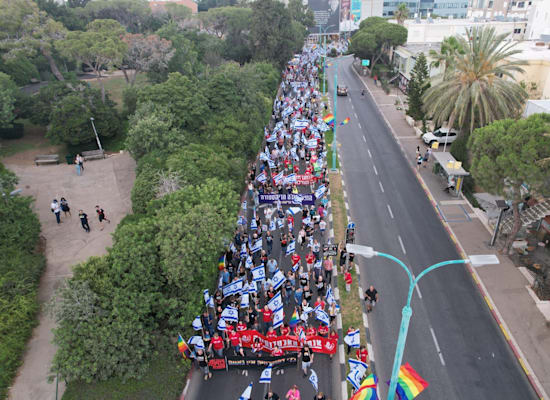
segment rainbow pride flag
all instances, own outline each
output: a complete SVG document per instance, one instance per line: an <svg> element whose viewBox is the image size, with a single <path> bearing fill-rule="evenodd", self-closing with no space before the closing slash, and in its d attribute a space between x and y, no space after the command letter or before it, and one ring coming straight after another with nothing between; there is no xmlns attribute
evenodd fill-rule
<svg viewBox="0 0 550 400"><path fill-rule="evenodd" d="M324 122L329 125L333 125L334 123L334 118L333 114L328 114L324 116L323 119Z"/></svg>
<svg viewBox="0 0 550 400"><path fill-rule="evenodd" d="M396 392L400 400L412 400L425 389L429 386L428 382L427 382L407 363L401 366L399 372L397 385Z"/></svg>
<svg viewBox="0 0 550 400"><path fill-rule="evenodd" d="M365 378L357 391L349 400L378 400L376 388L378 381L377 375L371 374Z"/></svg>
<svg viewBox="0 0 550 400"><path fill-rule="evenodd" d="M223 270L225 267L225 254L224 254L219 258L218 263L218 268L219 270Z"/></svg>
<svg viewBox="0 0 550 400"><path fill-rule="evenodd" d="M178 349L186 359L191 359L191 352L188 346L184 340L181 335L178 335Z"/></svg>
<svg viewBox="0 0 550 400"><path fill-rule="evenodd" d="M345 125L349 123L350 119L349 117L345 118L340 124L341 126Z"/></svg>
<svg viewBox="0 0 550 400"><path fill-rule="evenodd" d="M295 309L290 319L289 324L292 327L296 326L298 324L299 320L299 318L296 309Z"/></svg>

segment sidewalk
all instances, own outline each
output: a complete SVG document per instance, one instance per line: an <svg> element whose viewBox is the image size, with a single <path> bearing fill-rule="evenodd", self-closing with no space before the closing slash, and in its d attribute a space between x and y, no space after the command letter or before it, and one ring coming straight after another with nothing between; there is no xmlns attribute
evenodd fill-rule
<svg viewBox="0 0 550 400"><path fill-rule="evenodd" d="M473 278L507 340L540 398L549 398L546 393L550 393L550 327L526 288L530 283L507 256L497 254L501 264L469 268ZM491 233L478 217L468 201L462 197L455 197L443 191L446 185L442 178L432 174L432 159L426 168L421 167L416 175L459 251L464 256L468 254L496 254L497 248L487 246L491 238ZM360 77L377 104L381 113L390 127L405 156L409 161L412 168L416 171L415 160L416 147L420 146L423 155L426 147L406 121L404 111L396 109L395 102L398 98L404 99L406 95L393 87L389 96L368 77Z"/></svg>

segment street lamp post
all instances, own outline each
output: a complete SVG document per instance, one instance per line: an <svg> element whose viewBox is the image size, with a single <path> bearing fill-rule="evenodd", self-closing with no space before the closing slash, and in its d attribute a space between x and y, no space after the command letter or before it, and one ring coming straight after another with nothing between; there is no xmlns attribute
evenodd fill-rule
<svg viewBox="0 0 550 400"><path fill-rule="evenodd" d="M412 310L410 306L414 288L420 279L428 273L436 269L446 265L470 263L475 266L491 264L498 264L499 262L497 257L493 255L471 256L467 259L443 261L435 264L425 269L415 278L410 270L403 262L392 255L376 251L371 247L352 244L347 244L346 248L349 253L359 254L369 258L376 256L384 257L393 261L399 265L406 272L409 279L409 286L406 305L402 308L402 316L396 350L393 364L389 390L387 400L393 400L395 396L398 376L403 356Z"/></svg>
<svg viewBox="0 0 550 400"><path fill-rule="evenodd" d="M337 79L338 69L338 59L336 56L334 63L334 71L335 69L334 78L334 108L333 112L334 120L333 132L332 151L332 166L331 171L336 171L336 158L337 146L336 142L337 126L337 89L338 83Z"/></svg>
<svg viewBox="0 0 550 400"><path fill-rule="evenodd" d="M94 122L94 118L92 117L90 117L90 119L94 132L97 143L99 147L99 150L103 151L101 143L95 127Z"/></svg>

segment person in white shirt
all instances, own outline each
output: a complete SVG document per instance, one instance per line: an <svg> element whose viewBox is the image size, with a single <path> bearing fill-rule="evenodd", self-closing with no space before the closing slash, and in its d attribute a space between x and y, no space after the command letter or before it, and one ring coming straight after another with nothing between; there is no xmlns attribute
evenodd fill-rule
<svg viewBox="0 0 550 400"><path fill-rule="evenodd" d="M322 235L323 235L326 229L326 221L325 223L324 219L321 219L319 223L319 228Z"/></svg>
<svg viewBox="0 0 550 400"><path fill-rule="evenodd" d="M62 223L61 222L60 217L61 208L60 205L57 200L55 198L51 204L51 210L55 215L57 223L58 224Z"/></svg>

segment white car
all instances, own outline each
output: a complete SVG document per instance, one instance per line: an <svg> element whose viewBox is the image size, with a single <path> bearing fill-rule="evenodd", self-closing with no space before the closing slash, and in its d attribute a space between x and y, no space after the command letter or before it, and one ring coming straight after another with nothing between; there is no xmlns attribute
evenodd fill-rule
<svg viewBox="0 0 550 400"><path fill-rule="evenodd" d="M455 141L458 136L458 132L454 130L449 131L447 128L441 128L432 132L428 132L423 135L422 138L425 143L431 146L433 142L438 142L441 144L445 143L449 144Z"/></svg>

